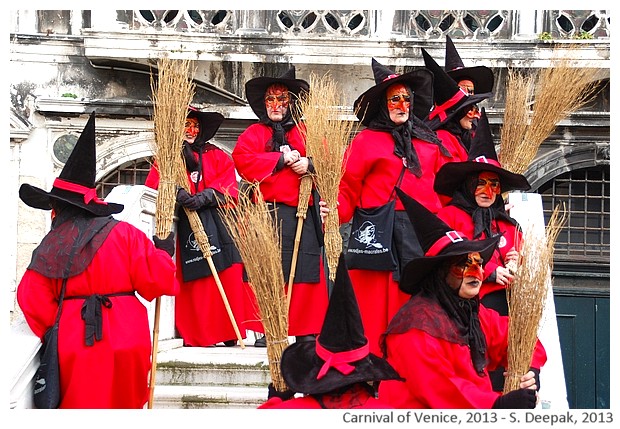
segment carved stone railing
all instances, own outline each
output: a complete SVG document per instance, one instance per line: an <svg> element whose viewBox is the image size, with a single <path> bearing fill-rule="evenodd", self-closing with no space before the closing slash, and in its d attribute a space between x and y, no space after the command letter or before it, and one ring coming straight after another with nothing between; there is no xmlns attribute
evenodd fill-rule
<svg viewBox="0 0 620 429"><path fill-rule="evenodd" d="M580 36L590 38L610 38L610 18L607 10L561 10L539 11L485 10L332 10L139 10L117 11L117 20L132 30L177 31L203 33L240 34L249 32L288 36L309 35L317 36L373 38L379 35L389 34L419 39L441 39L447 34L454 38L483 39L511 39L517 37L526 26L540 34L547 33L554 39L574 38Z"/></svg>

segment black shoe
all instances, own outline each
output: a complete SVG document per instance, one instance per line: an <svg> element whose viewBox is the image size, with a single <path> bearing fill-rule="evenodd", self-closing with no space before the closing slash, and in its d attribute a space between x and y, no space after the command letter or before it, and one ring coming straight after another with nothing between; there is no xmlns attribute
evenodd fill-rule
<svg viewBox="0 0 620 429"><path fill-rule="evenodd" d="M255 344L254 342L254 347L266 347L266 338L267 337L263 336L260 338L256 339Z"/></svg>
<svg viewBox="0 0 620 429"><path fill-rule="evenodd" d="M237 340L228 340L223 342L226 347L232 347L237 345Z"/></svg>

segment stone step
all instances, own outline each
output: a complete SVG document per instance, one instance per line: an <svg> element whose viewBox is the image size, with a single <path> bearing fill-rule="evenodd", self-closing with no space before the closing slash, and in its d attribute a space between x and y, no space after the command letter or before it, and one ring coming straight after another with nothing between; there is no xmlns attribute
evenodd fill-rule
<svg viewBox="0 0 620 429"><path fill-rule="evenodd" d="M253 339L244 340L245 348L238 346L230 347L222 345L207 347L182 347L182 341L176 339L160 341L158 347L156 380L154 393L153 408L164 409L238 408L255 408L267 399L267 386L271 380L266 349L253 347Z"/></svg>

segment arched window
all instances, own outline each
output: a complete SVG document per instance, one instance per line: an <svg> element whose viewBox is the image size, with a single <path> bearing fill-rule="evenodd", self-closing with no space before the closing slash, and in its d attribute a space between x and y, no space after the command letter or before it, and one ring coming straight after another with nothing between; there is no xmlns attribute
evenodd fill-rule
<svg viewBox="0 0 620 429"><path fill-rule="evenodd" d="M152 159L150 158L140 158L129 162L121 166L100 180L97 184L97 193L100 198L103 199L109 194L112 189L118 185L143 185L145 181L152 164Z"/></svg>

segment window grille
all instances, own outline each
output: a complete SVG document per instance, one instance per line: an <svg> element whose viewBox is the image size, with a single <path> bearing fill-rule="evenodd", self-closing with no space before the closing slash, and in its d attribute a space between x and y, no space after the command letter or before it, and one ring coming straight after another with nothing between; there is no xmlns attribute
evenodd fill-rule
<svg viewBox="0 0 620 429"><path fill-rule="evenodd" d="M111 191L115 187L119 185L143 185L145 182L153 160L150 157L133 160L121 166L105 177L97 183L97 193L100 199L104 199Z"/></svg>
<svg viewBox="0 0 620 429"><path fill-rule="evenodd" d="M567 222L557 237L554 253L554 263L556 268L563 269L570 267L579 271L609 271L610 255L610 169L608 165L593 168L574 170L558 176L541 187L539 191L542 197L544 215L547 222L554 208L559 204L564 203L566 207Z"/></svg>

